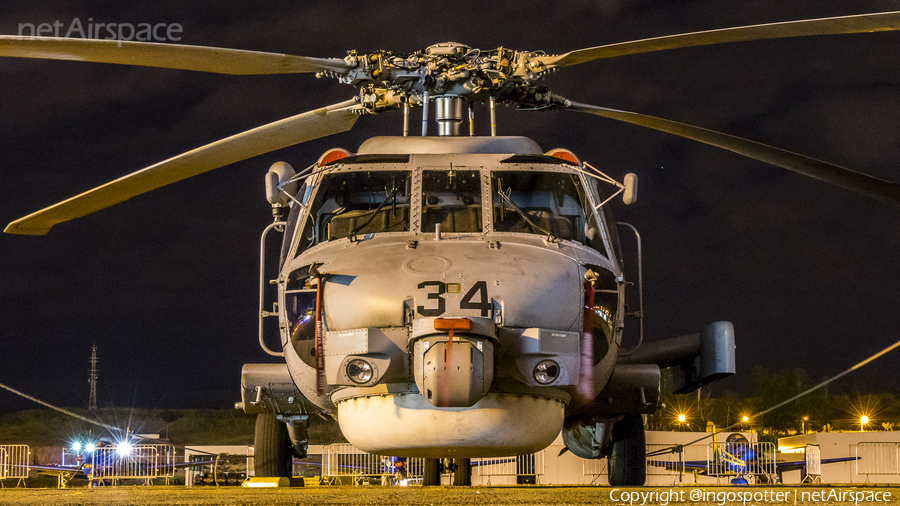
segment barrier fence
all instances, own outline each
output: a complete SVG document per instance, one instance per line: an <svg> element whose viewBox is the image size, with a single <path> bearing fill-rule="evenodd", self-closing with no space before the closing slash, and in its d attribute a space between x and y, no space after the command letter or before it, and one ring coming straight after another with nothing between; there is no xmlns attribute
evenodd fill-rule
<svg viewBox="0 0 900 506"><path fill-rule="evenodd" d="M28 477L29 467L29 459L30 451L28 445L0 445L0 484L7 479L23 480Z"/></svg>
<svg viewBox="0 0 900 506"><path fill-rule="evenodd" d="M369 479L395 477L410 483L420 482L424 475L425 465L425 458L406 458L400 466L396 466L397 460L389 457L366 453L346 443L324 446L322 457L322 476L326 483L336 483L346 477L356 484ZM544 451L533 454L493 458L471 458L473 480L479 477L486 479L486 484L490 484L491 477L508 476L519 476L534 477L536 482L537 477L544 474Z"/></svg>
<svg viewBox="0 0 900 506"><path fill-rule="evenodd" d="M364 478L378 478L386 474L394 474L393 466L386 457L364 452L347 443L327 445L323 448L322 461L322 477L329 483L335 483L343 477L350 477L354 483L358 483ZM402 471L407 479L414 478L421 478L424 471L424 459L415 459L409 458Z"/></svg>
<svg viewBox="0 0 900 506"><path fill-rule="evenodd" d="M776 473L775 444L755 442L736 441L721 443L709 443L707 453L707 475L716 477L749 476L759 478L763 477L771 483L775 481Z"/></svg>
<svg viewBox="0 0 900 506"><path fill-rule="evenodd" d="M802 483L810 482L811 483L821 483L821 451L819 445L811 444L807 444L804 451L805 468L801 470Z"/></svg>
<svg viewBox="0 0 900 506"><path fill-rule="evenodd" d="M900 443L892 442L861 442L856 445L856 475L866 475L866 482L869 482L869 475L900 475Z"/></svg>
<svg viewBox="0 0 900 506"><path fill-rule="evenodd" d="M544 450L531 454L492 458L475 458L471 460L473 480L480 477L486 479L483 485L491 485L491 477L517 477L517 483L537 483L540 476L544 475L545 471Z"/></svg>
<svg viewBox="0 0 900 506"><path fill-rule="evenodd" d="M114 485L120 480L131 479L143 480L147 485L152 480L158 478L174 478L175 472L175 451L174 446L169 445L149 444L151 445L136 445L126 452L114 447L105 447L94 450L90 469L85 469L90 481L97 481L101 483L108 481Z"/></svg>
<svg viewBox="0 0 900 506"><path fill-rule="evenodd" d="M605 458L601 459L582 459L582 476L591 476L593 477L591 481L592 485L600 476L607 474L608 459Z"/></svg>

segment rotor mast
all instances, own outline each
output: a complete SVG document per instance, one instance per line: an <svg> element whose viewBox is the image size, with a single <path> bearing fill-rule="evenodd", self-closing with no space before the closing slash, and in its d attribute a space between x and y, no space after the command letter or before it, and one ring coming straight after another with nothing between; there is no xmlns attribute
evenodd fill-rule
<svg viewBox="0 0 900 506"><path fill-rule="evenodd" d="M438 125L438 136L459 136L463 117L463 99L455 96L442 96L436 99L436 114L435 118Z"/></svg>

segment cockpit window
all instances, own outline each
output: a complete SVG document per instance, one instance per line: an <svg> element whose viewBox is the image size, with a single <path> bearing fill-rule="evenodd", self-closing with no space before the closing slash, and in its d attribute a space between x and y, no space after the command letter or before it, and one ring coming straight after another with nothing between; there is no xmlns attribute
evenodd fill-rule
<svg viewBox="0 0 900 506"><path fill-rule="evenodd" d="M440 224L442 233L482 232L482 206L480 172L472 170L425 170L423 174L422 219L422 230L426 232L435 230L436 225Z"/></svg>
<svg viewBox="0 0 900 506"><path fill-rule="evenodd" d="M320 242L375 233L409 231L410 171L354 171L326 174L317 186L301 241L304 248Z"/></svg>
<svg viewBox="0 0 900 506"><path fill-rule="evenodd" d="M597 229L585 225L595 225L594 214L578 175L558 172L520 171L493 171L491 184L494 230L498 232L516 232L551 236L558 239L578 241L584 244L589 244L604 255L606 250Z"/></svg>

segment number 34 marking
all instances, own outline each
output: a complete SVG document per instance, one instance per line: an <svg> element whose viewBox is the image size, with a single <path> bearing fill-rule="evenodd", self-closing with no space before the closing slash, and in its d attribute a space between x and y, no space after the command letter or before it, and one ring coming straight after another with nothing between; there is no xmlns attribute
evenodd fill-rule
<svg viewBox="0 0 900 506"><path fill-rule="evenodd" d="M447 291L447 284L440 281L426 281L418 284L418 289L423 289L430 288L426 298L432 301L436 301L430 306L437 306L427 308L423 305L417 306L416 310L421 316L430 317L436 317L446 313L446 300L442 297ZM481 311L481 317L489 317L492 309L492 304L487 291L487 285L486 281L477 281L473 285L462 297L460 301L460 309L472 309ZM477 293L479 297L480 302L474 302Z"/></svg>

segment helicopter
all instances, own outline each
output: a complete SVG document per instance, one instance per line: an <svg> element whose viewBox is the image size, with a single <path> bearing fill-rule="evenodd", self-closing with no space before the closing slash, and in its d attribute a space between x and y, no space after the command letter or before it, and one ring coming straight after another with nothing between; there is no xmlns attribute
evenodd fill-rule
<svg viewBox="0 0 900 506"><path fill-rule="evenodd" d="M626 121L722 147L883 200L897 201L896 185L805 157L684 124L575 102L553 93L541 83L547 73L600 58L728 41L897 29L896 12L706 32L578 50L559 56L500 48L484 51L456 43L443 43L409 54L351 52L345 59L321 59L173 45L155 45L114 41L2 38L0 55L84 60L223 72L314 72L357 88L355 100L342 102L240 134L168 160L9 224L7 233L41 234L57 223L79 217L142 193L227 163L352 128L359 116L397 110L423 109L423 136L373 138L353 152L331 149L308 170L296 173L286 164L276 165L267 177L268 199L278 217L270 228L285 230L279 269L277 310L260 312L278 319L285 366L247 365L242 378L243 409L260 413L256 448L266 474L281 473L291 451L303 453L307 416L317 411L336 415L349 440L366 451L407 456L499 456L541 449L562 430L568 449L585 458L611 457L611 484L642 484L643 448L640 414L655 409L660 367L678 367L684 375L685 392L733 373L733 331L726 322L713 323L698 334L645 345L630 354L620 349L626 287L614 221L608 213L603 185L609 184L634 201L634 177L619 184L583 164L575 154L561 150L545 151L526 138L460 136L467 105L478 102L514 104L524 109L577 111ZM435 108L438 137L429 136L429 108ZM503 412L503 419L487 418L488 412ZM468 355L470 367L455 366ZM449 357L437 368L438 355Z"/></svg>

